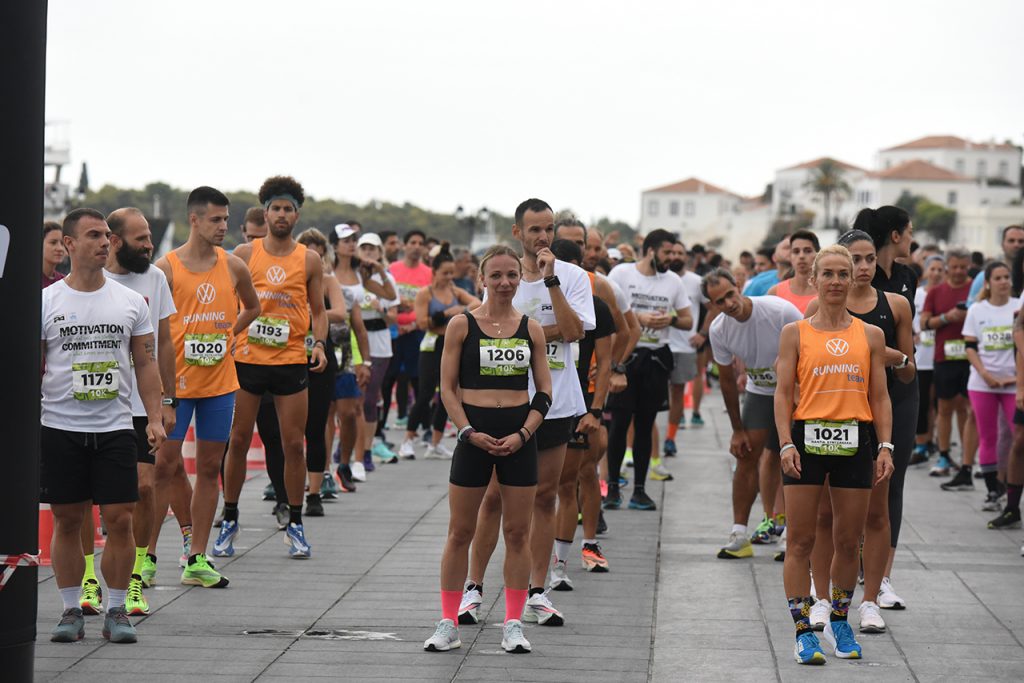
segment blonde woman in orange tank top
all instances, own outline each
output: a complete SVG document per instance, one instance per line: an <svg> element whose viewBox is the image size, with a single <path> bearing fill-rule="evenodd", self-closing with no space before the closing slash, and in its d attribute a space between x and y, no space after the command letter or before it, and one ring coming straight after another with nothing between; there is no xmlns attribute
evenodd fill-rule
<svg viewBox="0 0 1024 683"><path fill-rule="evenodd" d="M825 656L809 622L812 603L808 566L814 544L819 502L827 476L830 485L834 515L834 554L831 569L832 613L823 635L837 657L858 660L863 654L846 619L859 570L859 542L865 523L872 486L892 475L891 410L885 376L885 341L882 331L851 316L845 307L852 282L853 262L847 249L835 244L817 253L810 278L818 293L819 309L810 319L788 324L782 331L776 372L775 417L780 441L787 520L787 551L784 567L784 585L796 628L795 659L800 664L824 664ZM800 401L794 405L798 385Z"/></svg>
<svg viewBox="0 0 1024 683"><path fill-rule="evenodd" d="M790 235L792 276L769 289L767 294L778 296L794 304L804 314L810 302L817 298L818 294L816 289L810 282L811 271L816 255L820 248L818 238L813 232L806 230L800 230Z"/></svg>

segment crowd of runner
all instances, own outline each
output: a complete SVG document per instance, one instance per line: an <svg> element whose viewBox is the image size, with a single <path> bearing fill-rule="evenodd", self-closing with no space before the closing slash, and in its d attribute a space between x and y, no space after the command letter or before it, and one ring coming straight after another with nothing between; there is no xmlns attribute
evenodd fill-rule
<svg viewBox="0 0 1024 683"><path fill-rule="evenodd" d="M857 628L864 634L886 630L880 609L905 609L892 581L907 470L927 465L946 491L974 491L976 477L984 482L989 529L1019 528L1024 466L1024 397L1016 350L1024 341L1020 305L1024 228L1005 228L1000 259L915 243L909 215L894 206L863 210L836 244L822 247L815 232L800 230L733 263L698 244L687 249L672 232L654 229L634 245L616 245L566 211L557 215L545 201L530 198L517 206L509 242L477 256L417 231L371 233L353 220L324 231L298 228L305 192L291 176L268 178L240 223L245 242L229 253L222 248L232 213L224 193L200 186L188 196L189 239L153 263L153 236L142 211L77 209L43 231L41 499L54 513L52 564L64 611L51 639L67 643L84 637L84 614L104 615L103 636L114 642L136 642L131 616L149 614L145 590L172 572L155 550L169 508L181 534L178 582L210 589L229 586L215 559L233 556L243 525L238 506L255 429L263 444L270 483L264 489L290 557L303 560L315 554L302 519L328 514L323 502L354 492L379 468L418 458L449 460L450 521L441 564L441 618L424 649L443 652L460 646L459 625L480 623L486 571L500 534L504 540L505 652L530 652L521 622L557 627L567 620L551 591L587 590L567 567L603 574L614 566L598 540L608 526L603 511L657 509L645 482L674 479L665 459L684 453L678 430L701 428L702 395L717 380L731 427L733 524L718 558L743 561L759 546L774 546L796 631L795 660L804 664L825 663L818 630L838 658L860 658L861 648L847 619L858 580L864 585ZM98 580L93 545L93 505L99 506L107 538ZM183 445L194 438L195 476L186 475ZM747 523L759 493L764 516L753 529ZM660 436L655 418L668 410L667 432Z"/></svg>

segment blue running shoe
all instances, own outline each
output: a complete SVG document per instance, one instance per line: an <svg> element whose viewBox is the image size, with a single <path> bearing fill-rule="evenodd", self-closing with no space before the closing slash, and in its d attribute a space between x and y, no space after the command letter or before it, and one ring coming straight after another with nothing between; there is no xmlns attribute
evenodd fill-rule
<svg viewBox="0 0 1024 683"><path fill-rule="evenodd" d="M366 472L372 472L376 470L375 464L373 460L372 454L365 454L364 452L363 461L364 468Z"/></svg>
<svg viewBox="0 0 1024 683"><path fill-rule="evenodd" d="M634 491L634 492L628 504L629 509L638 510L643 510L648 511L657 509L655 502L643 491Z"/></svg>
<svg viewBox="0 0 1024 683"><path fill-rule="evenodd" d="M289 547L289 556L294 559L307 559L311 557L311 548L305 538L303 525L291 523L287 527L284 541Z"/></svg>
<svg viewBox="0 0 1024 683"><path fill-rule="evenodd" d="M666 439L664 443L663 452L666 457L675 457L677 454L677 448L676 443L672 440Z"/></svg>
<svg viewBox="0 0 1024 683"><path fill-rule="evenodd" d="M621 489L629 485L629 481L627 477L620 476L618 482L618 483Z"/></svg>
<svg viewBox="0 0 1024 683"><path fill-rule="evenodd" d="M235 553L233 542L239 533L240 527L237 521L230 521L224 520L221 526L219 534L213 545L211 554L216 557L232 557Z"/></svg>
<svg viewBox="0 0 1024 683"><path fill-rule="evenodd" d="M704 426L705 422L704 421L699 413L694 412L691 417L690 425L695 427Z"/></svg>
<svg viewBox="0 0 1024 683"><path fill-rule="evenodd" d="M852 629L847 621L830 621L826 625L823 633L826 640L833 648L836 656L843 659L859 659L863 656L861 647L855 638Z"/></svg>
<svg viewBox="0 0 1024 683"><path fill-rule="evenodd" d="M609 487L603 506L603 509L613 510L620 509L622 504L622 497L618 488Z"/></svg>
<svg viewBox="0 0 1024 683"><path fill-rule="evenodd" d="M826 663L826 658L821 648L820 643L813 631L809 631L800 635L796 640L794 651L795 660L798 664L817 665L822 665Z"/></svg>

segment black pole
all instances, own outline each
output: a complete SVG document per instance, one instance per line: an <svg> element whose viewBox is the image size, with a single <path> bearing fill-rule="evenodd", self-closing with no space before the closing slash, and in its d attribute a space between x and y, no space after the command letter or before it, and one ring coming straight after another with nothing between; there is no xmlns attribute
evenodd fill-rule
<svg viewBox="0 0 1024 683"><path fill-rule="evenodd" d="M0 559L23 554L34 555L38 549L38 505L40 353L39 349L42 230L46 27L47 5L46 0L3 0L0 4L0 26L4 27L0 48L0 80L6 93L0 112L0 223L0 262L0 301L4 301L5 319L13 323L0 338L0 357L8 360L4 367L5 399L0 410L0 521ZM32 681L37 609L37 567L22 566L15 569L0 592L0 676L7 681Z"/></svg>

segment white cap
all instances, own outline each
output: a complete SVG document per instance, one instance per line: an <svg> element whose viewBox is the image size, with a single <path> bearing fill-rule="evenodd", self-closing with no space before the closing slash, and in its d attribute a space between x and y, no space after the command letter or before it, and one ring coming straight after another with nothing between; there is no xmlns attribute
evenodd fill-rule
<svg viewBox="0 0 1024 683"><path fill-rule="evenodd" d="M335 226L334 230L338 240L343 240L357 233L359 231L348 224L342 223Z"/></svg>
<svg viewBox="0 0 1024 683"><path fill-rule="evenodd" d="M365 233L358 240L357 246L362 246L367 244L382 248L383 244L378 234L374 233Z"/></svg>
<svg viewBox="0 0 1024 683"><path fill-rule="evenodd" d="M608 258L621 261L623 257L621 251L617 248L608 248L607 254Z"/></svg>

